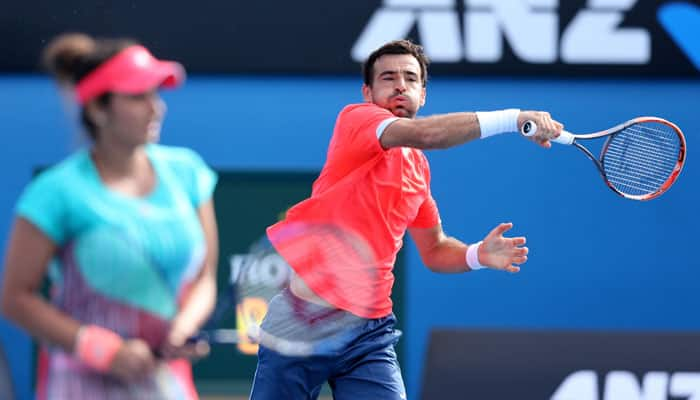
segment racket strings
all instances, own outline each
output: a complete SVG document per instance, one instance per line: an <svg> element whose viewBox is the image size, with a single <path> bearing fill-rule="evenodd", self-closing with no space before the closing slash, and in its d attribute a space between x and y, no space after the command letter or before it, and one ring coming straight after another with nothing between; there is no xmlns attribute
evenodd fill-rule
<svg viewBox="0 0 700 400"><path fill-rule="evenodd" d="M241 315L246 321L249 339L270 348L285 346L281 352L286 353L299 351L305 353L319 342L331 339L341 332L365 322L365 320L345 311L308 302L293 295L287 288L276 298L271 301L278 301L262 322L258 315L246 314ZM257 293L248 291L244 296L257 296ZM304 346L296 351L293 347Z"/></svg>
<svg viewBox="0 0 700 400"><path fill-rule="evenodd" d="M337 299L343 299L362 309L369 309L374 306L377 296L376 287L372 283L377 281L377 265L371 249L363 240L334 226L323 225L315 226L293 227L276 237L275 246L290 264L294 265L307 286L311 287L322 298L332 303ZM345 311L304 301L291 294L288 288L283 288L284 294L270 301L280 302L285 312L274 311L276 315L267 315L262 325L255 315L241 315L246 321L246 325L254 327L261 343L270 347L271 343L287 346L333 341L332 338L352 326L363 324L366 320ZM272 298L270 287L263 284L250 284L240 281L234 283L237 291L236 296L240 302L248 298L257 298L268 299ZM259 269L261 265L256 265L254 261L256 257L251 257L252 262L245 266L240 273L242 278L249 275L245 268ZM271 245L268 249L256 249L254 251L275 252ZM272 292L278 292L281 287L276 287ZM286 274L292 274L288 265Z"/></svg>
<svg viewBox="0 0 700 400"><path fill-rule="evenodd" d="M659 143L663 146L673 147L673 142L667 141L653 142L641 136L635 139L639 141L637 142L636 146L630 146L624 149L619 146L619 140L615 140L611 143L615 145L608 150L613 154L617 154L621 156L627 152L633 156L632 160L643 160L647 163L646 166L651 169L664 170L663 166L669 162L675 163L677 156L671 153L652 151L658 149ZM643 133L641 131L632 129L630 131L636 134L639 133Z"/></svg>
<svg viewBox="0 0 700 400"><path fill-rule="evenodd" d="M606 173L609 180L622 183L631 186L637 186L650 192L657 190L666 180L670 172L667 166L669 161L674 163L671 168L675 165L675 160L663 159L659 157L649 157L635 149L629 149L625 152L613 147L606 154L606 162L610 163L606 167ZM619 160L625 158L624 164L619 162L615 163L609 161L615 157ZM638 174L631 178L629 174L632 168Z"/></svg>
<svg viewBox="0 0 700 400"><path fill-rule="evenodd" d="M304 341L308 342L317 340L327 335L327 328L335 324L346 317L346 312L338 309L326 307L305 302L298 304L293 304L301 299L295 298L288 302L295 305L290 309L285 318L268 319L263 322L255 315L241 315L246 321L245 325L249 328L260 329L268 334L268 337L279 340L298 341ZM285 294L288 296L294 296L291 294ZM254 334L252 339L255 339Z"/></svg>
<svg viewBox="0 0 700 400"><path fill-rule="evenodd" d="M679 136L675 130L667 125L656 122L641 122L627 127L609 139L601 157L605 173L608 180L615 188L621 192L632 195L643 195L653 193L662 188L676 168L681 145Z"/></svg>
<svg viewBox="0 0 700 400"><path fill-rule="evenodd" d="M342 299L364 308L372 307L371 301L375 299L375 291L367 284L376 281L377 273L377 266L371 249L360 239L339 228L323 226L308 230L303 236L291 238L278 246L291 265L295 265L307 285L315 290L324 299Z"/></svg>
<svg viewBox="0 0 700 400"><path fill-rule="evenodd" d="M674 143L668 140L660 140L654 141L642 136L645 132L638 129L630 129L629 132L641 135L634 138L635 142L631 146L629 142L619 146L622 142L618 139L627 139L625 138L617 138L610 143L614 146L610 147L611 154L616 153L621 155L626 153L632 155L630 161L638 161L642 160L646 162L646 167L659 170L664 170L663 166L676 161L677 157L677 151L673 148Z"/></svg>
<svg viewBox="0 0 700 400"><path fill-rule="evenodd" d="M657 142L651 141L643 137L635 139L637 140L636 146L632 146L625 150L631 153L640 159L643 159L648 162L650 167L656 166L651 162L658 163L664 163L670 160L671 161L675 162L676 158L671 154L663 152L662 153L654 152L648 152L651 150L658 150L659 145L664 146L673 146L673 143L669 141L663 141ZM623 150L619 147L614 147L610 150L617 151ZM642 133L638 130L629 130L634 133ZM612 143L618 144L619 140Z"/></svg>

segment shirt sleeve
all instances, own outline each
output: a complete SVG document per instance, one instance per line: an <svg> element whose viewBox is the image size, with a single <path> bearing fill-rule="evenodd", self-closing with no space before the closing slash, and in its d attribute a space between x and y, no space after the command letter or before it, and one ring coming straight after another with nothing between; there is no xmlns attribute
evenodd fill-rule
<svg viewBox="0 0 700 400"><path fill-rule="evenodd" d="M67 203L60 177L49 170L39 175L25 188L18 201L15 210L17 216L25 218L45 234L57 245L62 245L67 238Z"/></svg>
<svg viewBox="0 0 700 400"><path fill-rule="evenodd" d="M191 150L186 150L187 153L191 179L186 189L189 193L192 204L196 207L200 206L204 203L211 199L218 179L216 172L211 169L197 153Z"/></svg>
<svg viewBox="0 0 700 400"><path fill-rule="evenodd" d="M368 156L384 151L381 146L379 139L388 125L398 119L388 110L375 105L371 103L363 103L348 106L339 114L336 126L335 138L337 146L342 146L344 150L359 153Z"/></svg>
<svg viewBox="0 0 700 400"><path fill-rule="evenodd" d="M416 217L410 225L411 228L431 228L441 223L439 212L434 198L430 195L429 195L420 207Z"/></svg>

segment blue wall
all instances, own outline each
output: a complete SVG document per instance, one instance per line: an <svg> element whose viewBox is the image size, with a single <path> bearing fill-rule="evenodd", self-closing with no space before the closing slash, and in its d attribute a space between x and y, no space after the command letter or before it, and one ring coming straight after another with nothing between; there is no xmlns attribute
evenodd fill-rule
<svg viewBox="0 0 700 400"><path fill-rule="evenodd" d="M430 329L437 326L619 330L700 330L698 286L700 282L700 263L695 254L696 228L700 223L698 182L700 170L694 160L694 145L700 125L700 81L647 82L643 81L464 79L434 78L429 85L428 102L421 115L454 111L497 109L509 107L546 110L576 133L598 130L638 115L656 115L674 121L684 129L690 150L688 161L677 185L658 200L643 203L628 201L614 195L602 182L590 162L575 149L558 146L546 151L514 135L504 135L446 151L428 151L433 177L433 189L447 233L471 242L481 239L497 222L510 221L515 223L514 234L527 236L531 253L522 273L515 275L486 271L460 276L443 276L431 273L422 266L414 248L409 244L405 349L409 352L404 367L410 395L418 394L426 341ZM212 166L222 169L280 170L318 170L322 165L335 116L345 104L360 101L360 78L273 78L249 77L219 78L191 77L183 89L163 94L170 108L162 134L162 143L189 146L200 152ZM0 239L5 243L10 226L14 202L36 166L54 163L68 154L77 141L52 84L44 78L28 76L0 76L0 137L3 142L0 159L3 187L0 193ZM30 341L0 319L0 335L22 388L22 399L29 399Z"/></svg>

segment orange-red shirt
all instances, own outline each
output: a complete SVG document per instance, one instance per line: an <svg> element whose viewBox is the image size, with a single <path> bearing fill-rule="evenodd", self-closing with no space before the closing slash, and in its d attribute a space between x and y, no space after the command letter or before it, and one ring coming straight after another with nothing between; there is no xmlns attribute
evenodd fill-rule
<svg viewBox="0 0 700 400"><path fill-rule="evenodd" d="M328 150L326 162L319 176L313 185L311 197L295 205L288 211L284 220L268 228L268 235L274 244L276 232L294 222L330 222L359 234L371 247L376 258L377 272L371 275L352 275L353 279L366 279L368 282L353 282L353 286L368 288L377 295L372 297L372 304L358 304L351 291L343 290L324 291L323 280L313 279L313 266L299 265L301 258L297 255L285 254L286 249L276 246L278 250L296 272L317 295L337 307L366 318L378 318L391 314L392 304L390 296L394 280L393 269L396 256L402 245L405 232L408 227L429 228L437 225L440 221L438 210L430 192L430 173L428 161L422 151L413 148L399 147L386 150L382 148L379 139L384 128L397 118L389 111L371 103L347 105L339 114Z"/></svg>

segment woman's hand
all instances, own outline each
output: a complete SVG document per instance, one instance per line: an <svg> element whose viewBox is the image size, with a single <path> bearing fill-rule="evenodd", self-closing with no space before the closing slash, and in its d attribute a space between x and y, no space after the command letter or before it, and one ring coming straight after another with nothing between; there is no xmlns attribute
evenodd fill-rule
<svg viewBox="0 0 700 400"><path fill-rule="evenodd" d="M209 344L203 340L193 340L189 339L194 335L188 331L190 330L179 329L175 323L174 325L160 349L160 354L164 359L185 358L193 360L202 358L208 355L210 350Z"/></svg>
<svg viewBox="0 0 700 400"><path fill-rule="evenodd" d="M156 360L150 348L146 342L140 339L129 339L124 342L116 354L110 366L109 372L119 378L126 381L133 381L142 378L153 371L156 365Z"/></svg>

